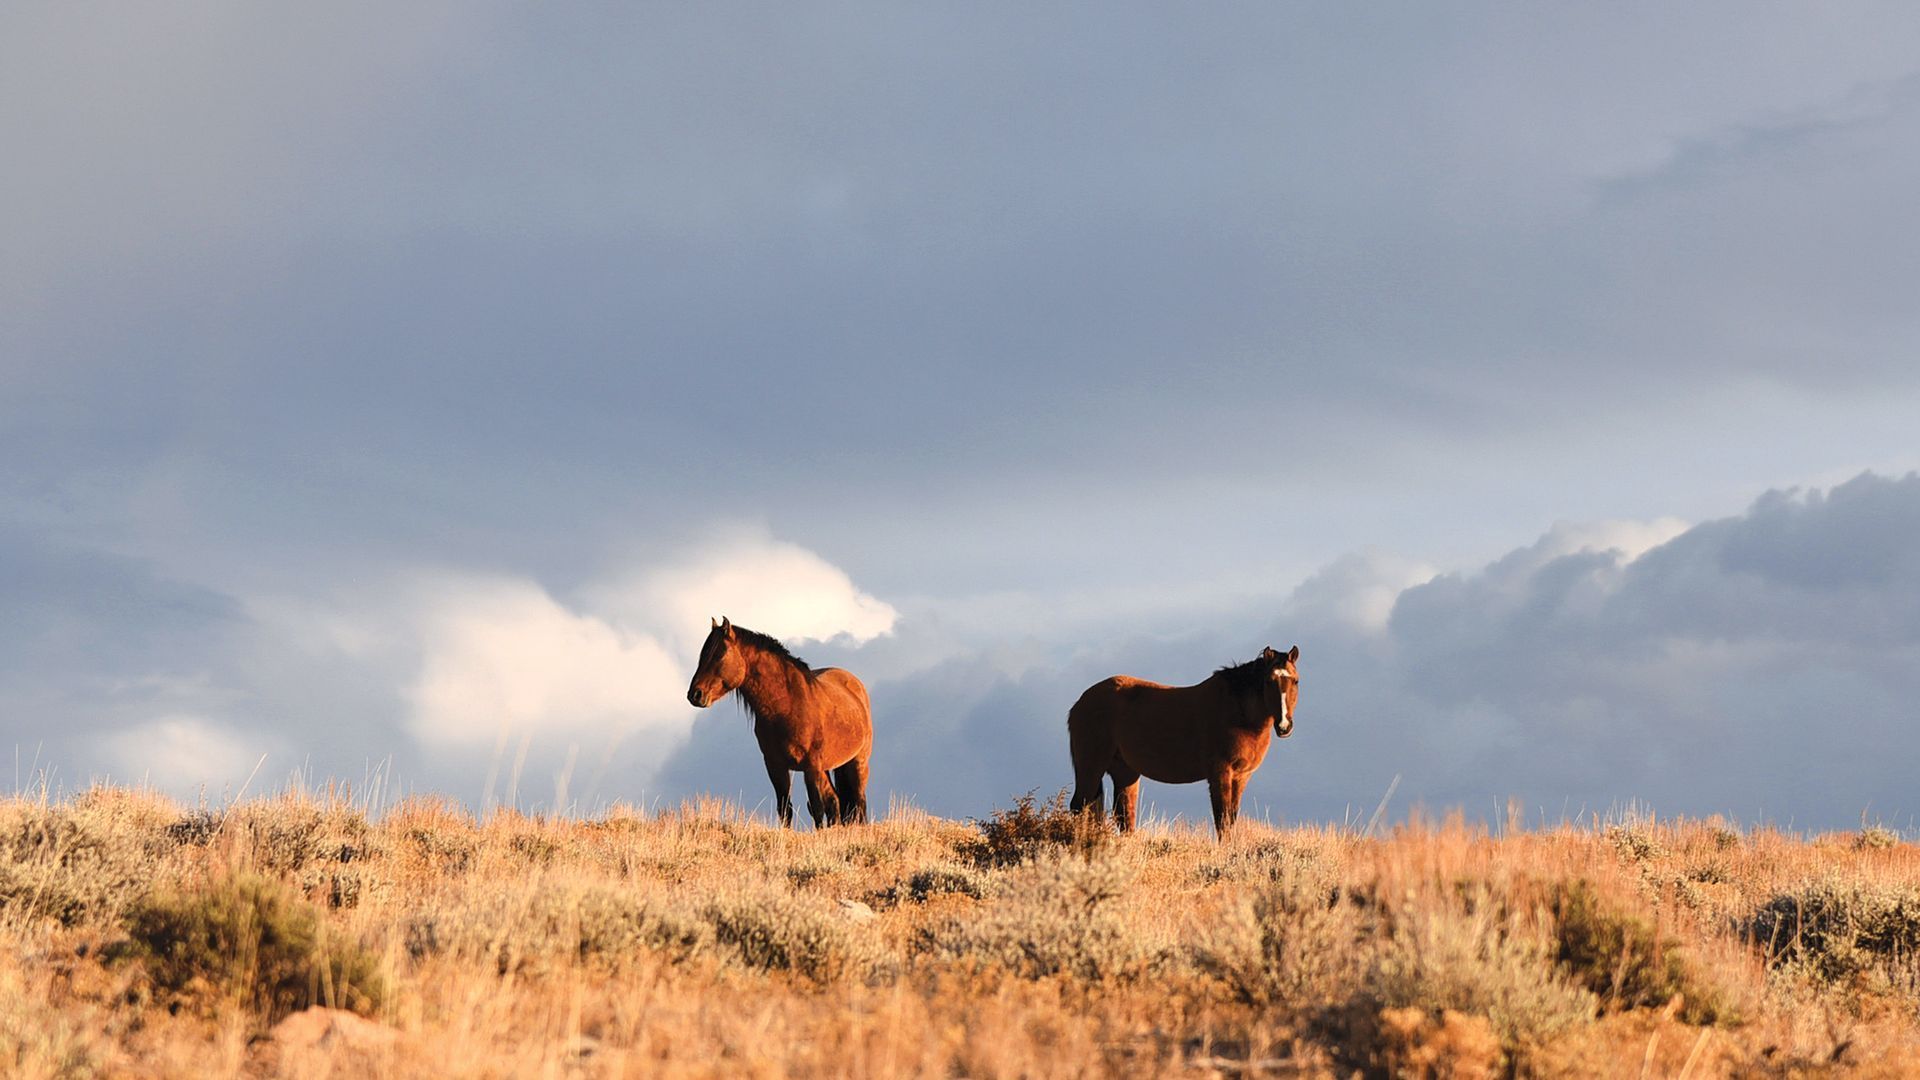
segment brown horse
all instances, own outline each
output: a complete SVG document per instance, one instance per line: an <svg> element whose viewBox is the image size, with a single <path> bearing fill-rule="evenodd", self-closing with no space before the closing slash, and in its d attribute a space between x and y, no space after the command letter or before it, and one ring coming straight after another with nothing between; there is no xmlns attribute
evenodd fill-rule
<svg viewBox="0 0 1920 1080"><path fill-rule="evenodd" d="M812 669L773 637L733 625L727 620L713 623L687 694L690 704L703 709L735 689L754 722L754 729L776 796L778 817L786 828L792 825L791 771L802 771L814 827L867 820L866 789L872 734L869 699L865 687L855 676L838 668Z"/></svg>
<svg viewBox="0 0 1920 1080"><path fill-rule="evenodd" d="M1091 807L1096 818L1101 814L1103 775L1113 777L1116 826L1123 832L1133 829L1141 776L1167 783L1208 782L1216 834L1225 840L1237 816L1246 780L1262 762L1271 743L1269 732L1284 739L1291 734L1298 694L1297 645L1285 654L1268 647L1253 661L1223 668L1195 686L1171 687L1127 676L1113 676L1087 689L1069 711L1070 748L1075 772L1074 810Z"/></svg>

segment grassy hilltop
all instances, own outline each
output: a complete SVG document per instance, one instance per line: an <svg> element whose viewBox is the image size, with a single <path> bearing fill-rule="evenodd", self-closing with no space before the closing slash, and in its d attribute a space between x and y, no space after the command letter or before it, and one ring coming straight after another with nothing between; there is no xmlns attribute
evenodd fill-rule
<svg viewBox="0 0 1920 1080"><path fill-rule="evenodd" d="M371 819L347 800L292 792L209 813L129 789L97 788L69 800L0 800L0 1074L12 1076L1075 1076L1086 1075L1707 1076L1911 1075L1920 1070L1920 848L1880 829L1815 837L1644 819L1499 835L1456 823L1415 823L1374 839L1327 828L1270 829L1247 821L1224 847L1199 830L1162 825L1119 839L1029 802L970 824L899 809L874 824L816 833L779 831L721 803L584 820L472 815L442 802L411 800Z"/></svg>

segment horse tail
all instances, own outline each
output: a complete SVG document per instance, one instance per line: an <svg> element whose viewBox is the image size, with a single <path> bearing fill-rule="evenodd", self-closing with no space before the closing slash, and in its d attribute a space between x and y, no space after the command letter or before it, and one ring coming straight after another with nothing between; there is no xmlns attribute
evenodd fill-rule
<svg viewBox="0 0 1920 1080"><path fill-rule="evenodd" d="M1071 806L1075 811L1091 804L1097 816L1102 800L1102 779L1115 753L1109 705L1114 689L1114 681L1109 679L1088 688L1069 710L1067 719L1070 755L1075 776L1075 788Z"/></svg>

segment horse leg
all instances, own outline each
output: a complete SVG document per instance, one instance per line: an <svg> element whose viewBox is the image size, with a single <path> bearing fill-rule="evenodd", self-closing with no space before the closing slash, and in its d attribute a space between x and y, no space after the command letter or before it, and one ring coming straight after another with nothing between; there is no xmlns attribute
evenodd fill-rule
<svg viewBox="0 0 1920 1080"><path fill-rule="evenodd" d="M1229 837L1232 823L1227 801L1229 788L1232 783L1232 773L1223 771L1209 778L1208 785L1212 812L1218 840L1224 841Z"/></svg>
<svg viewBox="0 0 1920 1080"><path fill-rule="evenodd" d="M808 798L808 808L816 829L840 823L840 805L827 770L817 764L809 763L804 768L804 780Z"/></svg>
<svg viewBox="0 0 1920 1080"><path fill-rule="evenodd" d="M842 823L864 823L867 819L867 810L865 790L868 778L868 758L858 756L835 770L833 776L833 785L840 803Z"/></svg>
<svg viewBox="0 0 1920 1080"><path fill-rule="evenodd" d="M1117 831L1128 834L1135 828L1140 775L1129 769L1123 771L1119 766L1111 772L1114 786L1114 817Z"/></svg>
<svg viewBox="0 0 1920 1080"><path fill-rule="evenodd" d="M791 796L792 775L784 763L768 757L765 762L776 797L776 813L783 827L792 828L793 804Z"/></svg>
<svg viewBox="0 0 1920 1080"><path fill-rule="evenodd" d="M1238 813L1247 780L1247 773L1233 773L1228 776L1225 794L1225 807L1228 826L1237 825Z"/></svg>

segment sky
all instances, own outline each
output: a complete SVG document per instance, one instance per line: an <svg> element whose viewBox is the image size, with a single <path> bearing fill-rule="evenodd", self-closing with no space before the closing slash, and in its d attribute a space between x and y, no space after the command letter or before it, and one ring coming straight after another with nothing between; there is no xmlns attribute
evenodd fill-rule
<svg viewBox="0 0 1920 1080"><path fill-rule="evenodd" d="M1298 725L1249 785L1247 814L1292 823L1414 808L1552 820L1637 807L1810 829L1915 825L1920 705L1920 18L1906 4L1238 5L1033 10L1031 5L323 5L307 11L211 2L171 6L11 5L0 16L0 500L0 747L15 751L14 787L134 781L213 802L292 779L579 812L717 794L769 814L772 799L743 713L683 700L708 618L723 614L866 680L876 712L872 801L970 817L1071 783L1063 717L1082 688L1118 672L1184 685L1269 646L1302 648ZM1147 784L1142 803L1161 817L1204 815L1204 790Z"/></svg>

